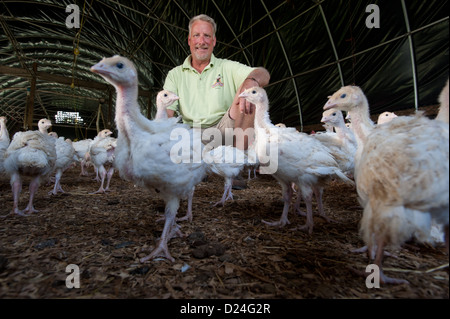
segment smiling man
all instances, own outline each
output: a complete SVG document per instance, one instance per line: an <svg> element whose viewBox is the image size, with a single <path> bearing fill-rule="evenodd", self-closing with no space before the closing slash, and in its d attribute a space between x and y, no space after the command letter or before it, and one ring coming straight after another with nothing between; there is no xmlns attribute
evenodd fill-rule
<svg viewBox="0 0 450 319"><path fill-rule="evenodd" d="M191 54L187 57L182 65L176 67L169 72L165 80L164 89L174 92L181 98L166 110L170 118L177 112L183 117L183 122L193 126L201 126L202 129L215 128L220 131L222 139L212 138L214 143L209 145L214 146L232 144L241 149L246 149L254 139L254 106L238 95L248 88L258 86L262 87L268 85L270 78L269 72L263 68L255 68L233 61L215 57L213 51L216 44L216 23L211 17L202 14L192 18L189 23L189 31L188 42ZM226 131L234 136L225 137ZM210 139L203 139L203 143L209 143Z"/></svg>

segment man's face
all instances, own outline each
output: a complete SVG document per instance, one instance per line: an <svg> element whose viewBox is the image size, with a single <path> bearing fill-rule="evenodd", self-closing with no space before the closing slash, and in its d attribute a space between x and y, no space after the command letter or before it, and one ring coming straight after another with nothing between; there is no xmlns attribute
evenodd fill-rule
<svg viewBox="0 0 450 319"><path fill-rule="evenodd" d="M195 21L191 28L191 33L188 38L188 43L190 47L191 53L194 59L200 61L209 61L216 43L216 39L213 33L213 29L211 24L207 22L203 21Z"/></svg>

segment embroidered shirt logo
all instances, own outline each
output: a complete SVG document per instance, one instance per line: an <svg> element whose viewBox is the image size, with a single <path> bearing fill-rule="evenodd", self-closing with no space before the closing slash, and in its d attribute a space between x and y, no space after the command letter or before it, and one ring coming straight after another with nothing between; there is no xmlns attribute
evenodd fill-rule
<svg viewBox="0 0 450 319"><path fill-rule="evenodd" d="M219 74L216 79L212 86L212 88L221 87L225 86L224 85L224 83L222 81L222 76Z"/></svg>

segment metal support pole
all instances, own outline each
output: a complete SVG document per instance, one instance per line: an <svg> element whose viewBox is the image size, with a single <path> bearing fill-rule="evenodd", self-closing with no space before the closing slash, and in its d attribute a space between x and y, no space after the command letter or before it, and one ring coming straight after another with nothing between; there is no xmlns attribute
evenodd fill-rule
<svg viewBox="0 0 450 319"><path fill-rule="evenodd" d="M410 52L411 63L413 79L414 88L415 108L417 112L419 105L418 86L417 73L415 59L415 55L412 36L411 31L408 15L406 7L405 0L401 0L405 21L408 37Z"/></svg>

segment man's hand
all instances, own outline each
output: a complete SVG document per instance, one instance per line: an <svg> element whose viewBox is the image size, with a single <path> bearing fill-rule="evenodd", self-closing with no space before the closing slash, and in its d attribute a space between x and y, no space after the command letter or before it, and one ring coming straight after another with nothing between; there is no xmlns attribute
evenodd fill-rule
<svg viewBox="0 0 450 319"><path fill-rule="evenodd" d="M238 101L240 113L241 113L248 115L252 115L255 110L255 105L249 102L245 99L240 97ZM252 77L248 77L243 83L240 90L239 94L246 90L247 89L257 86L259 87L259 83L256 79Z"/></svg>
<svg viewBox="0 0 450 319"><path fill-rule="evenodd" d="M238 102L239 104L239 108L241 113L243 113L247 115L253 114L253 113L255 110L255 105L249 102L245 99L244 98L240 98Z"/></svg>

